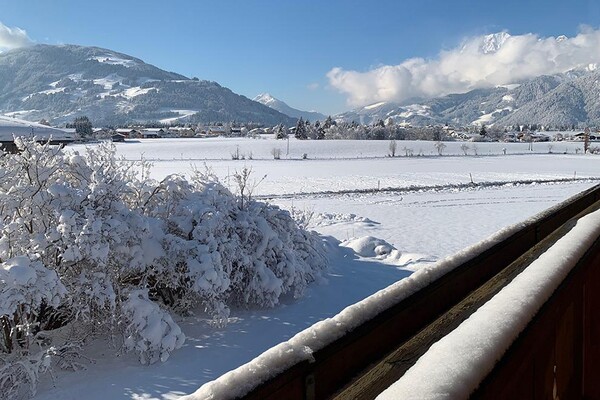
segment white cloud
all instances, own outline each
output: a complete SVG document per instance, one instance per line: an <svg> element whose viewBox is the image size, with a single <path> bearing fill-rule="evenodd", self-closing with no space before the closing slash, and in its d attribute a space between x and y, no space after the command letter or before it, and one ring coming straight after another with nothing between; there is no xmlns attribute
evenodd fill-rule
<svg viewBox="0 0 600 400"><path fill-rule="evenodd" d="M0 21L0 49L12 49L26 46L32 44L31 40L28 36L25 30L17 27L9 28Z"/></svg>
<svg viewBox="0 0 600 400"><path fill-rule="evenodd" d="M320 84L316 82L314 82L307 85L307 89L311 90L309 91L314 91L320 88Z"/></svg>
<svg viewBox="0 0 600 400"><path fill-rule="evenodd" d="M600 64L600 31L584 27L577 36L570 38L564 36L543 38L535 34L528 34L512 36L505 32L466 39L459 47L449 50L441 51L436 59L427 60L422 58L408 59L397 65L383 65L364 72L347 70L337 67L330 70L327 74L330 85L346 95L350 106L359 106L384 101L402 102L413 97L433 97L453 93L462 93L473 89L513 83L540 75L564 72L576 68L594 69L596 64Z"/></svg>

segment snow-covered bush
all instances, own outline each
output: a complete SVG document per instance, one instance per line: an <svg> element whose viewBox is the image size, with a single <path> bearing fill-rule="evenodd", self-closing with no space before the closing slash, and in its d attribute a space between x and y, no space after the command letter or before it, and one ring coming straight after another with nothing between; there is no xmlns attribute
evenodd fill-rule
<svg viewBox="0 0 600 400"><path fill-rule="evenodd" d="M103 332L122 338L123 349L137 352L143 364L166 360L171 352L182 345L184 336L172 317L173 312L192 312L198 308L209 313L218 324L226 321L231 307L272 307L286 294L300 296L308 284L319 277L326 265L324 251L317 236L300 228L288 212L251 199L247 192L237 197L207 173L198 173L189 181L179 176L169 176L159 183L149 178L149 165L143 161L135 163L117 159L110 143L88 149L85 154L60 150L33 142L15 139L21 153L0 156L0 351L0 390L26 380L33 388L39 373L44 372L65 344L52 343L54 329L72 327L74 342Z"/></svg>
<svg viewBox="0 0 600 400"><path fill-rule="evenodd" d="M39 323L38 319L44 308L57 308L66 294L66 290L55 271L47 269L38 261L32 262L25 256L19 256L10 259L0 265L0 316L4 333L0 345L0 350L4 353L10 352L17 346L27 349L30 347Z"/></svg>
<svg viewBox="0 0 600 400"><path fill-rule="evenodd" d="M148 293L146 289L139 289L131 292L123 305L124 312L128 315L130 322L126 329L127 336L124 343L127 350L136 350L140 355L140 361L144 364L150 364L159 360L163 362L167 360L172 351L182 346L186 336L181 331L180 327L174 322L169 313L162 309L154 302L148 298Z"/></svg>

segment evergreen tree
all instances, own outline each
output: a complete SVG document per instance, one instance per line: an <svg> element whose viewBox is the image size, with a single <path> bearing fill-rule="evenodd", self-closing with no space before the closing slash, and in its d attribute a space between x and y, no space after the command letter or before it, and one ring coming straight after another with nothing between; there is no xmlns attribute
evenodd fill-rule
<svg viewBox="0 0 600 400"><path fill-rule="evenodd" d="M76 133L83 137L91 136L93 132L92 126L91 122L87 116L75 117L73 124L66 124L66 128L75 128Z"/></svg>
<svg viewBox="0 0 600 400"><path fill-rule="evenodd" d="M485 125L486 124L482 124L481 128L479 132L481 136L485 136L487 133L487 131Z"/></svg>
<svg viewBox="0 0 600 400"><path fill-rule="evenodd" d="M316 132L316 139L319 140L325 139L325 130L321 127L319 127Z"/></svg>
<svg viewBox="0 0 600 400"><path fill-rule="evenodd" d="M279 124L276 128L275 131L276 139L285 139L288 137L288 133L287 126L286 128L283 124Z"/></svg>
<svg viewBox="0 0 600 400"><path fill-rule="evenodd" d="M300 139L303 140L308 138L307 133L306 125L301 116L296 125L295 135L296 139Z"/></svg>
<svg viewBox="0 0 600 400"><path fill-rule="evenodd" d="M311 133L311 138L318 140L321 140L325 138L325 131L323 127L321 125L319 121L315 121L314 128Z"/></svg>

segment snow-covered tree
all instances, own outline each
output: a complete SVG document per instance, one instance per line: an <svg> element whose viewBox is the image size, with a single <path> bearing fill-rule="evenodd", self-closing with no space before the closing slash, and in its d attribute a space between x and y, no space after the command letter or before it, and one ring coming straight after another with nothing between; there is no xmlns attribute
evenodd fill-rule
<svg viewBox="0 0 600 400"><path fill-rule="evenodd" d="M275 135L276 139L284 139L288 138L288 130L286 126L282 124L280 124L276 126L275 131Z"/></svg>
<svg viewBox="0 0 600 400"><path fill-rule="evenodd" d="M437 151L440 156L443 155L443 152L447 146L446 145L446 144L440 141L438 141L434 143L434 147L435 147Z"/></svg>
<svg viewBox="0 0 600 400"><path fill-rule="evenodd" d="M306 125L301 116L296 125L295 134L296 139L302 139L300 140L306 139L308 138L307 129Z"/></svg>
<svg viewBox="0 0 600 400"><path fill-rule="evenodd" d="M93 128L91 122L87 116L82 116L75 118L72 124L67 124L66 127L75 129L77 134L78 134L82 137L87 137L93 135Z"/></svg>
<svg viewBox="0 0 600 400"><path fill-rule="evenodd" d="M16 396L28 388L34 392L37 378L57 361L64 363L65 357L87 339L99 333L110 333L121 341L121 351L135 351L143 363L165 361L170 353L181 346L186 338L171 315L199 309L210 314L218 324L227 321L230 307L275 306L283 295L301 296L308 284L319 277L327 263L317 235L300 229L287 211L251 199L246 193L243 201L218 182L210 173L196 173L190 181L174 174L158 182L149 178L149 165L145 162L131 163L118 160L110 144L89 148L83 155L16 138L20 153L0 156L0 347L0 392ZM53 343L53 333L58 328L71 330L68 343Z"/></svg>

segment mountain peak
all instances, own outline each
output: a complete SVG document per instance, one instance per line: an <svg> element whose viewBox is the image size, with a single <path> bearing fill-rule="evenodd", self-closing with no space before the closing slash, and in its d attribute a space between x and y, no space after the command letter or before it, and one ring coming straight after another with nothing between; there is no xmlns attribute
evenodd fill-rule
<svg viewBox="0 0 600 400"><path fill-rule="evenodd" d="M269 104L275 104L281 101L273 97L271 94L267 93L262 93L253 98L253 101L255 101L265 105L269 106Z"/></svg>
<svg viewBox="0 0 600 400"><path fill-rule="evenodd" d="M314 111L304 111L296 109L291 107L281 100L274 97L268 93L262 93L254 98L253 100L267 106L293 118L302 118L309 121L324 120L326 117L322 114L318 112Z"/></svg>
<svg viewBox="0 0 600 400"><path fill-rule="evenodd" d="M512 36L506 32L499 32L492 34L486 35L482 38L482 42L479 47L480 52L484 54L496 53L499 49L503 46L507 39Z"/></svg>

